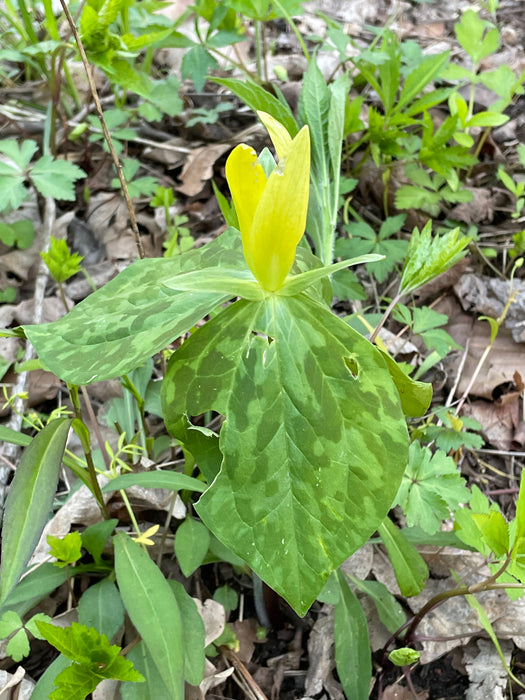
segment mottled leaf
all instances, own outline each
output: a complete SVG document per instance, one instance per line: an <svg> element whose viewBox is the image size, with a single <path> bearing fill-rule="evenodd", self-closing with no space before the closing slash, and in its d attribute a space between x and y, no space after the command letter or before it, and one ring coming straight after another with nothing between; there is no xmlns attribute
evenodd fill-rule
<svg viewBox="0 0 525 700"><path fill-rule="evenodd" d="M163 385L163 410L168 427L176 437L184 411L194 416L212 408L227 417L220 434L220 446L224 457L221 471L197 504L197 512L213 533L254 569L257 574L289 601L299 613L304 615L332 571L369 537L387 513L399 483L407 458L407 433L396 389L381 355L368 341L319 304L305 297L273 297L264 302L236 302L202 327L172 356Z"/></svg>
<svg viewBox="0 0 525 700"><path fill-rule="evenodd" d="M205 291L180 292L169 289L161 283L180 273L203 267L215 267L223 262L232 267L246 268L240 245L240 235L231 228L207 246L170 259L146 259L135 262L106 285L88 297L63 318L49 324L24 326L24 330L45 366L62 379L77 384L86 384L126 374L185 332L216 306L228 298L229 294Z"/></svg>

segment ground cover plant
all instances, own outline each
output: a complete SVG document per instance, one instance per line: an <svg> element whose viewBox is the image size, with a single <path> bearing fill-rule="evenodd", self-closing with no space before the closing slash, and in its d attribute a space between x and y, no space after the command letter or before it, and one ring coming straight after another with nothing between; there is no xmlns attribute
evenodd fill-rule
<svg viewBox="0 0 525 700"><path fill-rule="evenodd" d="M485 680L483 693L523 688L519 650L510 659L509 636L491 608L492 592L503 592L509 616L519 617L524 580L525 498L515 461L521 458L522 363L509 348L520 342L523 152L506 132L523 91L525 68L496 60L509 36L505 3L463 8L450 18L448 50L433 51L402 35L400 17L385 15L353 35L340 19L299 2L198 2L173 11L165 3L111 0L41 6L20 0L1 9L2 137L0 141L0 221L2 291L4 398L3 508L0 625L6 667L33 675L32 698L87 698L91 693L124 698L241 697L412 697L443 697L443 689L424 679L438 657L461 643L468 676L475 677L478 632L490 639L477 664L494 654L501 672ZM453 285L466 310L474 308L485 331L459 335L446 303ZM301 56L300 80L294 84L278 47L283 31L292 56ZM485 368L504 349L509 355L492 385ZM48 85L42 97L20 97L18 87ZM454 604L457 620L441 629L435 619ZM38 395L33 378L53 377L50 392ZM513 433L496 434L488 416L491 410ZM467 675L455 673L454 682L464 687ZM33 312L21 308L32 295ZM491 216L499 228L486 233Z"/></svg>

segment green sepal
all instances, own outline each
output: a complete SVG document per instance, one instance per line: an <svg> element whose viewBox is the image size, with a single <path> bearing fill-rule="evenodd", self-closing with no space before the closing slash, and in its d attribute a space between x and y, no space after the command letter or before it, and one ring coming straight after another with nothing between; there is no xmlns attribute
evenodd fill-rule
<svg viewBox="0 0 525 700"><path fill-rule="evenodd" d="M297 274L288 277L281 288L275 293L280 296L296 296L313 284L329 276L338 271L354 265L362 264L382 260L385 256L374 254L368 254L350 259Z"/></svg>

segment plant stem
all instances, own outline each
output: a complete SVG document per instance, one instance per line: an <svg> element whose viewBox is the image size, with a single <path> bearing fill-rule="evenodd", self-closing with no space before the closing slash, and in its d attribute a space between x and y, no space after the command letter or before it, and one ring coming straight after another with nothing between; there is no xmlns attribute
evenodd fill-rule
<svg viewBox="0 0 525 700"><path fill-rule="evenodd" d="M140 258L145 258L145 253L132 203L126 181L122 171L122 167L118 155L115 150L111 136L107 126L98 93L88 60L79 34L67 5L66 0L60 0L63 9L73 34L83 63L90 88L100 121L102 129L116 169L128 210L131 226Z"/></svg>
<svg viewBox="0 0 525 700"><path fill-rule="evenodd" d="M300 45L304 55L309 65L312 59L311 58L305 43L300 33L291 16L286 9L279 0L274 0L274 4L279 11L286 20L294 33Z"/></svg>
<svg viewBox="0 0 525 700"><path fill-rule="evenodd" d="M383 327L395 306L399 301L401 299L402 295L398 292L394 297L385 311L381 319L370 337L370 342L374 343L376 338Z"/></svg>
<svg viewBox="0 0 525 700"><path fill-rule="evenodd" d="M87 467L90 479L91 489L92 493L95 498L100 509L103 517L106 520L110 519L98 481L95 466L93 461L91 449L83 445L83 449L86 460ZM82 413L81 408L78 391L78 386L74 385L68 385L69 393L75 412L75 417L83 423Z"/></svg>

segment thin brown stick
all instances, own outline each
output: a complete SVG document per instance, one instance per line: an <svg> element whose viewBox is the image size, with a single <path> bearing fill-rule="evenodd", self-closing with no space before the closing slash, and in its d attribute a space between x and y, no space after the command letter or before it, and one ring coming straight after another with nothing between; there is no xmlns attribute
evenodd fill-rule
<svg viewBox="0 0 525 700"><path fill-rule="evenodd" d="M66 0L60 0L63 9L76 42L85 70L89 85L101 124L102 129L116 169L128 210L131 226L140 258L145 258L145 253L137 223L127 184L122 171L122 166L113 144L105 119L98 93L87 57L79 34L73 19L67 5Z"/></svg>

